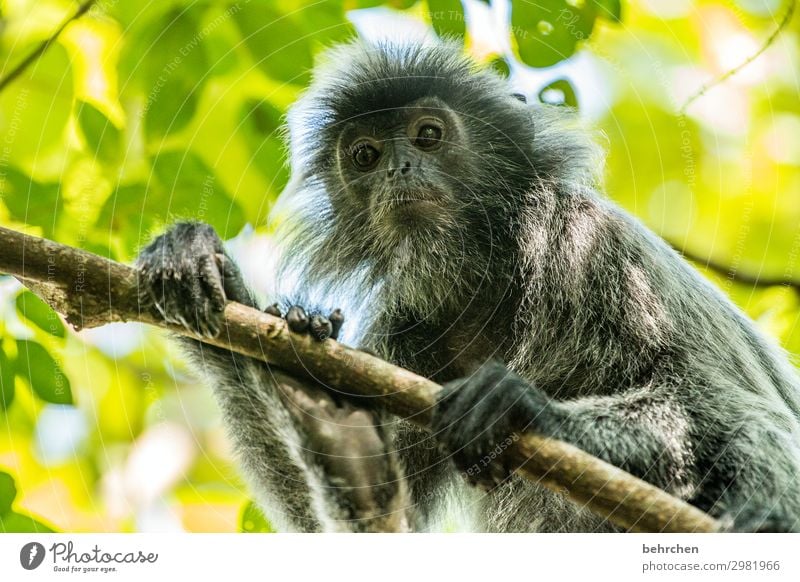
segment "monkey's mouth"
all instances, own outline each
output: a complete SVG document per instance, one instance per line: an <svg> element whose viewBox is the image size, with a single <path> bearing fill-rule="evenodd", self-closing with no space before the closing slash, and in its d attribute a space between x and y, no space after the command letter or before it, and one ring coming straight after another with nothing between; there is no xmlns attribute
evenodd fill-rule
<svg viewBox="0 0 800 582"><path fill-rule="evenodd" d="M387 217L390 223L405 229L417 227L429 227L438 222L438 218L443 212L443 207L441 203L429 196L415 196L413 197L405 197L394 200L390 203Z"/></svg>
<svg viewBox="0 0 800 582"><path fill-rule="evenodd" d="M410 212L421 210L423 211L429 209L441 208L443 197L441 193L434 191L418 192L420 191L414 191L396 195L388 201L387 209L391 211Z"/></svg>

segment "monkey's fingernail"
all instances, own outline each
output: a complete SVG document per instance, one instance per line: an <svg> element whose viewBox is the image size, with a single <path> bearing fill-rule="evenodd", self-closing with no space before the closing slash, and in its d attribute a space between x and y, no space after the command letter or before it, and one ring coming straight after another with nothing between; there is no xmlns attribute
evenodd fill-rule
<svg viewBox="0 0 800 582"><path fill-rule="evenodd" d="M309 324L311 335L316 339L321 341L330 337L333 329L332 323L325 317L318 315L313 315Z"/></svg>
<svg viewBox="0 0 800 582"><path fill-rule="evenodd" d="M270 315L276 316L277 317L281 317L281 312L279 308L278 303L274 303L274 304L269 306L264 309L264 312Z"/></svg>
<svg viewBox="0 0 800 582"><path fill-rule="evenodd" d="M331 339L337 339L341 328L345 320L344 316L341 310L337 308L328 316L328 320L330 321L332 328L330 335Z"/></svg>
<svg viewBox="0 0 800 582"><path fill-rule="evenodd" d="M309 323L309 319L302 307L298 306L293 306L288 309L285 319L291 331L298 333L303 333L308 329Z"/></svg>

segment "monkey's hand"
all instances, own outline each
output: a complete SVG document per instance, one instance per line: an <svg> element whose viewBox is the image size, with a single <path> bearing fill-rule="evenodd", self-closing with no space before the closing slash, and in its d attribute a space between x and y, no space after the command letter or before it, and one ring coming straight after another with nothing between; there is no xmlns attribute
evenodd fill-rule
<svg viewBox="0 0 800 582"><path fill-rule="evenodd" d="M180 324L193 331L212 338L219 333L223 310L227 299L253 306L255 302L246 287L237 266L225 253L221 240L210 225L194 222L177 223L169 230L158 237L142 251L135 263L139 270L139 288L140 306L152 309L168 322Z"/></svg>
<svg viewBox="0 0 800 582"><path fill-rule="evenodd" d="M507 478L514 469L503 462L503 453L513 442L514 434L530 430L541 430L550 424L555 416L555 404L544 392L525 381L498 362L487 362L471 376L445 384L434 411L432 427L436 437L452 457L458 469L463 472L469 481L486 489L492 488Z"/></svg>

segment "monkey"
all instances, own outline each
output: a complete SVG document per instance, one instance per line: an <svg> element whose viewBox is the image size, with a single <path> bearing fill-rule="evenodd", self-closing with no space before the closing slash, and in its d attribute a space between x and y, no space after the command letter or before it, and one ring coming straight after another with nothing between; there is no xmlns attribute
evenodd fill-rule
<svg viewBox="0 0 800 582"><path fill-rule="evenodd" d="M302 287L360 300L358 340L363 349L444 385L429 431L402 420L376 419L396 490L410 532L453 528L491 532L617 532L617 527L536 483L521 479L505 461L486 462L509 436L529 431L568 442L710 513L732 531L798 531L800 527L800 379L786 353L757 329L741 310L644 224L615 204L601 190L602 155L591 134L561 107L529 103L514 92L507 80L474 62L454 43L374 43L358 39L328 50L315 70L313 80L288 113L288 137L292 179L281 197L283 264L276 277L298 272ZM290 516L282 522L289 530L316 531L334 527L319 462L302 455L303 428L276 397L269 366L191 342L187 347L207 370L253 488L267 511ZM146 297L169 319L210 334L216 333L224 298L256 305L217 235L206 225L186 222L161 235L138 258ZM290 483L275 483L274 471L288 474ZM333 329L320 320L321 338Z"/></svg>

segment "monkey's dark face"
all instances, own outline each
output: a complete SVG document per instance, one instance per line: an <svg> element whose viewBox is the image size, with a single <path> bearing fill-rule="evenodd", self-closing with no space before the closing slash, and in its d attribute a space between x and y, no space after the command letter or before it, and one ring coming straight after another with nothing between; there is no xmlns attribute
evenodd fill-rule
<svg viewBox="0 0 800 582"><path fill-rule="evenodd" d="M527 105L514 97L507 83L492 72L476 68L455 45L370 46L358 43L338 49L291 114L293 167L305 204L300 214L304 224L295 240L298 249L304 243L317 278L349 268L392 291L399 301L423 311L445 297L470 292L482 279L488 266L502 257L512 271L517 242L512 232L524 208L526 195L540 170L531 158L534 137L533 116Z"/></svg>
<svg viewBox="0 0 800 582"><path fill-rule="evenodd" d="M338 192L332 192L331 198L338 211L364 213L363 219L373 227L387 234L401 235L422 228L434 227L451 218L465 187L463 180L465 159L470 149L462 124L457 114L436 98L426 97L399 108L367 113L344 123L337 146Z"/></svg>

